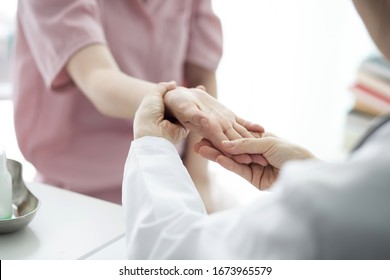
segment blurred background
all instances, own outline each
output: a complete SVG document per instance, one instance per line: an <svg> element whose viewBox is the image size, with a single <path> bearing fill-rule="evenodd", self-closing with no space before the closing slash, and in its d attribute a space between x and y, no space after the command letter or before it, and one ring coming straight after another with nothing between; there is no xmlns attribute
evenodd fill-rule
<svg viewBox="0 0 390 280"><path fill-rule="evenodd" d="M241 116L260 123L267 129L279 135L309 148L321 158L327 159L339 154L343 146L343 135L345 116L352 104L351 96L348 90L355 78L357 68L363 59L376 51L351 1L347 0L301 0L291 1L285 0L263 1L248 0L236 1L218 1L214 2L216 12L221 18L224 30L224 55L218 74L220 99Z"/></svg>
<svg viewBox="0 0 390 280"><path fill-rule="evenodd" d="M365 58L377 52L367 33L350 0L275 0L271 1L259 0L245 0L235 1L213 0L214 11L221 18L224 34L224 53L218 72L218 85L219 99L241 117L264 126L268 130L291 141L306 147L319 157L325 160L334 159L344 155L346 149L347 113L353 106L354 101L349 89L354 82L358 67ZM24 160L17 146L13 126L13 116L11 96L12 90L10 83L11 51L14 38L14 24L17 0L0 1L0 143L5 147L8 157L23 162L25 181L31 181L34 176L34 168ZM221 174L221 169L215 165L211 165L212 171Z"/></svg>

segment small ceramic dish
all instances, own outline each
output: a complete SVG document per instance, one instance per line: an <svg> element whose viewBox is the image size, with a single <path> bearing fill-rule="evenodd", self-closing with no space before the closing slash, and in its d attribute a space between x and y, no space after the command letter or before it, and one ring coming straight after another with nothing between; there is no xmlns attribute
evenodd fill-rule
<svg viewBox="0 0 390 280"><path fill-rule="evenodd" d="M13 214L12 218L5 220L0 220L0 233L8 233L16 231L24 227L29 224L34 217L40 205L39 199L32 194L28 189L25 184L22 177L22 167L21 163L11 159L7 159L7 166L12 178L13 198Z"/></svg>

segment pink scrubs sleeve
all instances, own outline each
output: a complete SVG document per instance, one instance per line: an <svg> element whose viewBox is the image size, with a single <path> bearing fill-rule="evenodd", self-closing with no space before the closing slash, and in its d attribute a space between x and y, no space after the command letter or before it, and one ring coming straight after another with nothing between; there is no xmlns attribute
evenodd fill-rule
<svg viewBox="0 0 390 280"><path fill-rule="evenodd" d="M194 1L194 8L191 21L190 39L187 54L187 61L203 67L210 70L215 70L217 67L222 55L222 30L220 21L213 11L211 4L211 0L200 0L198 1Z"/></svg>
<svg viewBox="0 0 390 280"><path fill-rule="evenodd" d="M102 43L106 42L101 23L101 15L96 0L22 0L19 3L20 21L24 29L25 35L37 66L44 80L46 87L54 89L65 85L70 82L70 78L64 68L69 59L79 50L91 44Z"/></svg>

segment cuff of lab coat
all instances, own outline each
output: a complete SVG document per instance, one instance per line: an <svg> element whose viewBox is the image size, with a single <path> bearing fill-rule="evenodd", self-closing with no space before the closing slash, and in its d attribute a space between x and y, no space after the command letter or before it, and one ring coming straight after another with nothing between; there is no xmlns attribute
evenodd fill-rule
<svg viewBox="0 0 390 280"><path fill-rule="evenodd" d="M144 137L139 138L132 141L131 145L131 149L142 149L148 147L153 147L156 149L161 150L165 150L172 153L176 153L179 157L179 155L175 146L173 143L166 139L161 137L148 136L144 136Z"/></svg>

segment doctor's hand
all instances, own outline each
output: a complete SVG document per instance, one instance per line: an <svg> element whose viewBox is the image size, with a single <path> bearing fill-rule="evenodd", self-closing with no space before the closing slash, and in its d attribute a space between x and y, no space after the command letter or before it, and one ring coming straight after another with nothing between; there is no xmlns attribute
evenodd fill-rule
<svg viewBox="0 0 390 280"><path fill-rule="evenodd" d="M171 82L169 83L162 83L158 84L155 90L145 96L138 109L135 115L133 127L134 131L134 138L136 139L145 136L149 136L162 137L174 143L177 143L185 138L189 131L179 123L174 123L166 119L165 118L165 109L163 99L163 95L168 91L176 88L176 82Z"/></svg>
<svg viewBox="0 0 390 280"><path fill-rule="evenodd" d="M222 141L227 140L233 140L247 138L259 137L265 130L261 126L247 121L237 116L231 111L206 92L202 86L189 89L182 87L178 87L165 93L164 100L167 109L171 115L187 128L199 134L204 138L209 140L216 148L223 152ZM249 157L242 156L243 160L250 161Z"/></svg>
<svg viewBox="0 0 390 280"><path fill-rule="evenodd" d="M259 189L265 189L270 187L278 177L280 169L285 162L292 160L312 159L316 157L306 149L281 139L269 133L264 133L263 138L241 139L230 141L225 141L222 143L223 151L232 155L238 156L242 154L257 155L262 155L267 161L269 165L263 166L253 162L247 164L239 163L233 159L226 156L219 150L214 147L210 141L203 139L195 145L195 150L202 156L208 159L216 162L225 168L239 175L248 181L253 185Z"/></svg>

